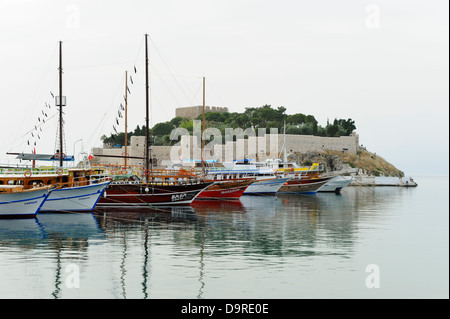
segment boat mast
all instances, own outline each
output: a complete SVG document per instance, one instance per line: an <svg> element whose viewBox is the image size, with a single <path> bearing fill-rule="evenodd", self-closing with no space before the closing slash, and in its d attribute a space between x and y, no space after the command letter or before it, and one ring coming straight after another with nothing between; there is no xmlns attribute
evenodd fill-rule
<svg viewBox="0 0 450 319"><path fill-rule="evenodd" d="M283 139L283 153L284 151L283 162L286 163L287 163L286 145L286 122L284 122L284 126Z"/></svg>
<svg viewBox="0 0 450 319"><path fill-rule="evenodd" d="M59 41L59 136L60 140L59 157L59 164L61 168L63 165L63 123L62 98L63 100L62 93L62 41Z"/></svg>
<svg viewBox="0 0 450 319"><path fill-rule="evenodd" d="M124 136L125 151L124 164L126 170L127 168L127 155L128 157L127 150L127 93L128 89L127 80L127 70L125 73L125 138Z"/></svg>
<svg viewBox="0 0 450 319"><path fill-rule="evenodd" d="M148 71L148 44L147 42L148 34L145 34L145 52L146 80L146 126L145 147L145 175L144 173L145 182L148 182L149 166L149 160L150 162L149 153L149 92Z"/></svg>
<svg viewBox="0 0 450 319"><path fill-rule="evenodd" d="M204 133L203 135L205 128L205 77L203 77L203 114L202 133L201 137L202 139L201 160L202 162L202 169L203 175L205 172L205 155L204 157L205 146Z"/></svg>

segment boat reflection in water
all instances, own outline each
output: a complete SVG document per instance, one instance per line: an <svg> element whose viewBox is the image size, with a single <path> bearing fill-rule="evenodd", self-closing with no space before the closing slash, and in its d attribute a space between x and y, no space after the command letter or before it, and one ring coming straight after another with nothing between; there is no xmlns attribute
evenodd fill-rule
<svg viewBox="0 0 450 319"><path fill-rule="evenodd" d="M172 206L156 207L152 206L144 207L135 207L132 206L128 207L123 207L119 209L108 207L97 207L93 213L102 229L106 230L110 230L111 227L115 227L121 225L141 225L147 221L158 222L173 222L187 220L193 220L196 218L192 207L188 206Z"/></svg>
<svg viewBox="0 0 450 319"><path fill-rule="evenodd" d="M200 214L209 213L237 213L235 212L244 213L245 210L241 200L202 200L200 201L194 201L191 206L195 212Z"/></svg>
<svg viewBox="0 0 450 319"><path fill-rule="evenodd" d="M15 247L27 249L31 249L33 248L44 239L46 238L46 235L36 218L31 219L0 219L0 247Z"/></svg>
<svg viewBox="0 0 450 319"><path fill-rule="evenodd" d="M361 225L373 225L386 214L386 207L392 203L392 192L354 188L345 189L342 195L331 193L307 195L246 196L238 200L207 200L195 202L190 206L155 207L120 209L98 208L92 213L65 214L59 213L45 213L32 220L0 220L0 252L12 258L0 259L0 269L3 274L2 285L9 288L2 293L26 297L65 298L216 298L232 296L245 297L247 289L252 289L251 295L257 295L273 284L286 288L279 280L297 279L308 282L312 278L303 267L318 267L315 261L339 267L358 255ZM68 265L77 265L80 270L80 289L70 289L66 284ZM35 275L15 286L16 279L32 271ZM288 286L284 296L301 292L298 287ZM281 268L284 272L274 271Z"/></svg>

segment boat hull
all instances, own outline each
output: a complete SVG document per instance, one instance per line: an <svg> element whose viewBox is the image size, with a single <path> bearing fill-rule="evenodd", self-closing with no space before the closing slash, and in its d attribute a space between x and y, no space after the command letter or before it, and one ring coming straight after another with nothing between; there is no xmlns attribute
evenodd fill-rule
<svg viewBox="0 0 450 319"><path fill-rule="evenodd" d="M318 189L330 180L330 178L319 178L317 179L308 179L294 180L290 181L281 187L278 192L280 194L316 194Z"/></svg>
<svg viewBox="0 0 450 319"><path fill-rule="evenodd" d="M97 204L98 207L134 207L157 206L166 206L189 205L200 193L213 183L186 184L184 185L155 185L153 186L140 183L124 183L113 183L107 188Z"/></svg>
<svg viewBox="0 0 450 319"><path fill-rule="evenodd" d="M53 190L45 202L40 211L43 212L88 212L93 211L100 198L109 184L111 182L106 182L76 187L70 187Z"/></svg>
<svg viewBox="0 0 450 319"><path fill-rule="evenodd" d="M0 194L0 218L35 218L38 213L48 197L50 193L48 187L43 189L22 191L22 192Z"/></svg>
<svg viewBox="0 0 450 319"><path fill-rule="evenodd" d="M244 191L244 195L276 195L279 190L283 185L285 183L292 179L290 178L273 178L269 179L264 179L258 180L253 183Z"/></svg>
<svg viewBox="0 0 450 319"><path fill-rule="evenodd" d="M339 193L341 190L352 182L352 178L345 178L340 176L336 176L330 180L318 189L318 192L330 192Z"/></svg>
<svg viewBox="0 0 450 319"><path fill-rule="evenodd" d="M226 181L216 182L208 187L204 190L197 196L196 200L209 200L214 199L218 200L222 199L227 200L238 200L242 195L247 188L252 184L253 180L243 180L241 181Z"/></svg>

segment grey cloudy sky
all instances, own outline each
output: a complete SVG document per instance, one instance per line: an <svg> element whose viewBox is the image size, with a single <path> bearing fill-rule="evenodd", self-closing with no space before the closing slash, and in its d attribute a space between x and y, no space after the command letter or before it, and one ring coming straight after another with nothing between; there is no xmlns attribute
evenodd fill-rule
<svg viewBox="0 0 450 319"><path fill-rule="evenodd" d="M322 126L336 118L351 118L355 120L361 144L385 158L407 174L448 174L449 133L448 61L448 1L440 0L387 1L375 0L310 1L202 0L181 1L132 0L64 1L0 0L0 93L2 113L2 133L0 139L0 163L6 163L13 158L5 152L30 151L35 141L37 152L52 153L55 147L56 122L54 102L49 92L58 93L58 41L63 41L64 90L68 103L65 109L67 154L101 145L100 136L111 134L122 99L125 69L134 76L129 103L129 131L144 123L144 33L150 35L151 124L169 120L174 116L176 107L202 104L201 77L206 76L206 105L227 106L231 111L242 112L247 107L257 107L267 104L286 107L288 115L299 112L314 115ZM30 135L36 126L40 137ZM46 108L45 103L51 103L52 109ZM123 130L123 120L117 128ZM45 125L39 120L48 119Z"/></svg>

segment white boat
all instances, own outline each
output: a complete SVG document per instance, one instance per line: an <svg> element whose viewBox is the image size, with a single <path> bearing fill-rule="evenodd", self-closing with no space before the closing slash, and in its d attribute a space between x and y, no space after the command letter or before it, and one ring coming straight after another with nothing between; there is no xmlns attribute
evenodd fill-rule
<svg viewBox="0 0 450 319"><path fill-rule="evenodd" d="M346 176L337 176L335 177L334 177L325 184L318 189L318 192L332 192L339 193L342 189L343 188L350 184L353 180L354 179L350 176L344 177Z"/></svg>
<svg viewBox="0 0 450 319"><path fill-rule="evenodd" d="M58 188L53 190L41 209L41 212L86 212L93 211L97 203L110 183L110 181L105 182L75 187Z"/></svg>
<svg viewBox="0 0 450 319"><path fill-rule="evenodd" d="M0 185L0 218L34 218L45 202L51 192L49 187L43 187L31 189L23 189L23 187L14 185Z"/></svg>
<svg viewBox="0 0 450 319"><path fill-rule="evenodd" d="M282 186L292 178L290 177L286 177L276 176L272 169L262 168L257 167L254 162L247 160L240 161L236 161L232 163L223 163L224 168L213 167L209 168L207 175L210 180L229 180L247 178L257 179L247 187L243 194L246 195L275 195Z"/></svg>
<svg viewBox="0 0 450 319"><path fill-rule="evenodd" d="M412 177L386 177L364 176L354 176L350 186L387 186L410 187L414 187L419 186Z"/></svg>
<svg viewBox="0 0 450 319"><path fill-rule="evenodd" d="M106 181L102 176L97 176L96 170L87 168L63 168L64 161L74 161L74 156L66 156L63 150L64 142L63 123L63 107L66 107L66 97L62 95L62 76L63 72L62 63L62 43L60 40L59 45L59 95L54 99L59 110L59 149L55 150L54 154L46 154L6 153L12 155L17 155L17 159L33 161L32 167L5 167L0 170L0 185L18 185L22 186L24 190L32 189L37 186L51 185L55 187L47 199L40 208L40 211L51 211L60 212L73 211L77 212L88 211L92 211L106 188L110 184L110 180ZM35 165L35 161L59 161L59 168L53 167L41 167Z"/></svg>
<svg viewBox="0 0 450 319"><path fill-rule="evenodd" d="M28 170L25 168L4 169L2 174L0 174L0 184L12 186L21 186L25 189L32 189L38 185L52 185L54 188L46 201L40 210L42 212L46 212L50 211L57 212L63 212L67 211L74 212L93 211L97 203L107 187L111 182L109 178L93 170L80 168L62 169L36 167Z"/></svg>
<svg viewBox="0 0 450 319"><path fill-rule="evenodd" d="M270 178L268 179L263 179L257 180L248 187L244 193L244 194L251 195L253 194L258 195L264 195L262 194L271 195L275 195L282 186L292 178Z"/></svg>

